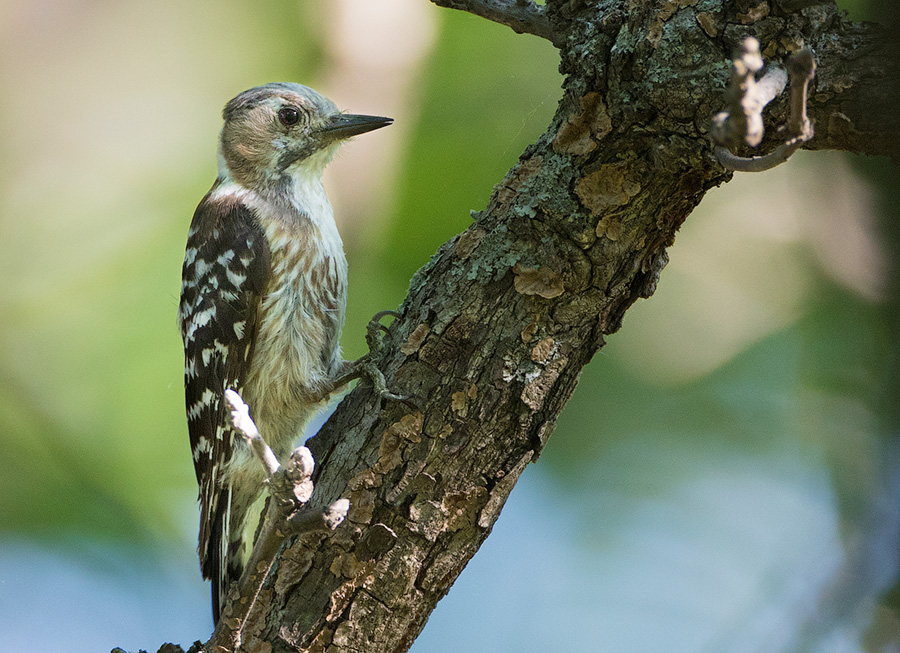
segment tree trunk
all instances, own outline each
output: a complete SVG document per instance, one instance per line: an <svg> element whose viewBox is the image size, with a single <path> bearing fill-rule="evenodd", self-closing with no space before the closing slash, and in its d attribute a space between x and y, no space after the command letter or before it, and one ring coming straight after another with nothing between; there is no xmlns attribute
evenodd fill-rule
<svg viewBox="0 0 900 653"><path fill-rule="evenodd" d="M314 503L322 507L343 496L352 502L347 522L333 534L299 537L284 549L251 614L243 639L245 651L404 651L413 643L435 606L487 536L524 467L537 458L586 366L638 297L651 297L678 228L709 189L731 179L713 155L708 135L711 115L723 109L732 52L746 36L756 36L767 61L780 62L803 44L811 46L819 63L808 106L817 131L808 148L896 155L900 116L892 80L899 79L897 57L885 31L874 24L852 24L829 2L789 12L790 1L654 0L548 1L546 8L530 7L541 28L502 20L503 1L436 3L501 7L491 18L552 39L560 51L565 90L554 119L538 142L527 148L468 230L446 243L413 278L399 318L387 333L381 366L391 390L411 397L408 403L380 401L367 385L353 391L309 445L318 464ZM768 107L763 152L779 139L775 128L787 119L787 94Z"/></svg>

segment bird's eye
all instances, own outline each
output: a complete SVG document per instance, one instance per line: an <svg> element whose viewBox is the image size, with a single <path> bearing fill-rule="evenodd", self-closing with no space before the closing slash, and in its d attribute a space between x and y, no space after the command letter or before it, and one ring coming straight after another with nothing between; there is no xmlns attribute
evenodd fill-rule
<svg viewBox="0 0 900 653"><path fill-rule="evenodd" d="M294 107L287 106L282 108L278 112L278 117L280 122L284 125L289 127L297 124L300 120L300 112Z"/></svg>

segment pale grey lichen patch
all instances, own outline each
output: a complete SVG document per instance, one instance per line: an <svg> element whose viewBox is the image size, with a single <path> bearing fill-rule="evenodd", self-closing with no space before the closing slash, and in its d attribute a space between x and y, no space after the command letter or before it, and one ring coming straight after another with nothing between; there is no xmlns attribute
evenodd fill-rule
<svg viewBox="0 0 900 653"><path fill-rule="evenodd" d="M510 242L507 225L499 225L481 239L477 252L470 256L468 260L469 266L466 273L466 278L471 281L476 279L485 283L497 280L506 274L508 270L517 264L522 256L521 247Z"/></svg>

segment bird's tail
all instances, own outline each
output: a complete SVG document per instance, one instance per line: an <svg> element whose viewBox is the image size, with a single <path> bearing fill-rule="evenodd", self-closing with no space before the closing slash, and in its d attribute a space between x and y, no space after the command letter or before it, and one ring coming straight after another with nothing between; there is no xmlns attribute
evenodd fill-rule
<svg viewBox="0 0 900 653"><path fill-rule="evenodd" d="M214 624L217 624L226 604L229 591L234 583L239 581L251 551L264 502L259 491L254 491L252 495L230 485L221 491L218 502L216 518L209 547L210 558L209 577L212 582L212 607Z"/></svg>

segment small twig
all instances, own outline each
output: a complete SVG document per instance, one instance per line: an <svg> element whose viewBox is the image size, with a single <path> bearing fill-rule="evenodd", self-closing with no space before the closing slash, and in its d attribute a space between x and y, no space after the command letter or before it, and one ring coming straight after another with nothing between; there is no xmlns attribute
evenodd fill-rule
<svg viewBox="0 0 900 653"><path fill-rule="evenodd" d="M767 155L755 157L743 157L736 155L729 149L743 143L753 147L761 142L764 132L762 113L764 107L782 92L788 77L782 69L773 66L758 82L754 77L763 65L756 39L749 37L742 42L741 50L733 61L733 73L727 94L729 109L716 115L713 119L711 134L714 144L714 151L720 163L727 169L745 172L757 172L770 169L784 162L806 142L813 138L813 129L806 112L808 85L814 76L815 62L810 50L806 47L790 59L787 66L790 79L790 114L786 127L790 138Z"/></svg>
<svg viewBox="0 0 900 653"><path fill-rule="evenodd" d="M773 168L783 163L801 146L803 141L794 139L780 145L769 154L755 157L741 157L734 154L724 146L718 145L714 146L714 151L719 161L725 168L739 172L762 172Z"/></svg>
<svg viewBox="0 0 900 653"><path fill-rule="evenodd" d="M333 530L344 521L351 503L346 499L340 499L324 509L312 509L304 507L312 495L314 487L312 480L315 463L311 452L305 447L296 448L286 466L282 467L277 458L262 437L250 416L248 407L236 391L226 390L226 400L230 406L234 426L250 443L254 452L266 470L270 492L262 527L239 582L231 588L226 606L205 649L210 652L235 651L240 648L243 629L279 551L288 536Z"/></svg>
<svg viewBox="0 0 900 653"><path fill-rule="evenodd" d="M807 103L808 87L815 75L816 63L811 50L807 48L803 48L788 60L788 65L791 77L790 98L790 116L787 124L790 133L796 137L803 137L806 141L812 138L812 127L807 115Z"/></svg>
<svg viewBox="0 0 900 653"><path fill-rule="evenodd" d="M276 456L262 438L253 420L249 415L249 408L236 391L229 389L225 391L225 398L231 411L232 422L236 430L247 439L255 453L263 465L269 479L279 470L280 464Z"/></svg>
<svg viewBox="0 0 900 653"><path fill-rule="evenodd" d="M554 30L543 6L537 5L530 0L430 0L436 5L468 12L509 27L517 33L528 33L548 40L559 48L562 43L562 36Z"/></svg>
<svg viewBox="0 0 900 653"><path fill-rule="evenodd" d="M721 112L714 117L713 138L720 145L736 146L745 141L749 146L756 146L761 142L764 132L762 112L766 105L783 91L787 83L787 75L783 69L774 66L758 82L754 77L763 67L758 41L754 37L749 37L742 42L740 51L734 59L731 79L726 95L729 107L727 111Z"/></svg>
<svg viewBox="0 0 900 653"><path fill-rule="evenodd" d="M336 529L344 520L349 510L350 504L349 499L340 499L321 511L305 510L299 511L290 517L288 521L292 526L293 534L297 535L318 532L325 532Z"/></svg>

